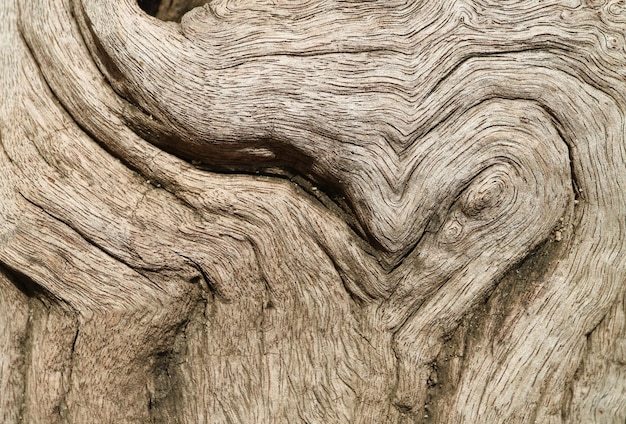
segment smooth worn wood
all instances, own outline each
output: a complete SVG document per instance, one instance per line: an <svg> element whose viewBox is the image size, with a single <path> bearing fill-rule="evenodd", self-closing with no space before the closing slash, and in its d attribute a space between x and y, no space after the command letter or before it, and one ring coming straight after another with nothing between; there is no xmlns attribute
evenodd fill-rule
<svg viewBox="0 0 626 424"><path fill-rule="evenodd" d="M425 422L448 423L623 423L626 418L626 260L626 38L626 7L620 2L535 1L291 2L261 1L11 0L0 2L0 380L0 415L5 423L392 423Z"/></svg>

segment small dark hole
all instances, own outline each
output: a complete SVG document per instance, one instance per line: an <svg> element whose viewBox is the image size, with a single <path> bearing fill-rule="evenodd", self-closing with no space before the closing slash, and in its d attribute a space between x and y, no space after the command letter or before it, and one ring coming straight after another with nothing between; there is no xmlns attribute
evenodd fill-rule
<svg viewBox="0 0 626 424"><path fill-rule="evenodd" d="M184 14L196 7L201 6L207 3L207 0L138 0L138 4L141 9L148 14L164 21L170 21L179 22Z"/></svg>
<svg viewBox="0 0 626 424"><path fill-rule="evenodd" d="M159 10L159 7L161 3L161 0L139 0L138 3L139 7L148 14L152 16L156 16Z"/></svg>

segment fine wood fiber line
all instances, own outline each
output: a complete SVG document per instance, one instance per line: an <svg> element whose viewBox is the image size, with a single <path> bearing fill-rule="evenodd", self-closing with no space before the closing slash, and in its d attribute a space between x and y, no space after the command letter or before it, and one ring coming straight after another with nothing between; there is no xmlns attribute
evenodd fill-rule
<svg viewBox="0 0 626 424"><path fill-rule="evenodd" d="M488 1L381 2L148 1L124 0L31 0L19 4L19 64L36 79L12 82L20 126L3 132L0 158L14 175L19 194L5 206L24 211L7 242L0 236L0 263L21 272L80 316L72 353L76 368L62 403L74 421L88 418L98 398L94 391L74 389L94 378L111 387L142 380L142 388L122 402L136 421L200 416L235 422L421 422L561 422L586 415L572 402L588 336L608 313L620 320L612 305L624 293L626 200L621 194L626 184L626 56L623 30L626 10L619 2L522 2L502 4ZM500 318L478 312L504 291L503 284L519 293L508 307L501 329L485 348L478 345L481 335L470 335L458 370L444 383L437 367L472 317L488 329ZM100 372L92 359L88 341L99 344L98 334L110 342L107 352L126 352L115 370L143 363L128 379ZM515 276L538 251L550 258L533 275ZM104 333L97 321L104 315L112 323ZM113 419L116 411L105 409L99 419ZM151 346L146 333L161 341Z"/></svg>

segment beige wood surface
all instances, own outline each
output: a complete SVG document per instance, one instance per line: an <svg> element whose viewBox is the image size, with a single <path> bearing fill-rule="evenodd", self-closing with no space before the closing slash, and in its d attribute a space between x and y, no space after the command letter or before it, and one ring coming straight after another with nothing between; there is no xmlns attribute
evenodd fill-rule
<svg viewBox="0 0 626 424"><path fill-rule="evenodd" d="M626 421L626 3L622 1L250 1L142 1L143 11L134 0L2 0L0 6L0 417L3 423L614 423Z"/></svg>

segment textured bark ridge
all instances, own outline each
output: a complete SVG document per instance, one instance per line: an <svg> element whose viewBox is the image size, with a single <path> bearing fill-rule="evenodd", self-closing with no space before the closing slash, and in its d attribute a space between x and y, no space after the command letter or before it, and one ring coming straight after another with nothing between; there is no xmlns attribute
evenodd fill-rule
<svg viewBox="0 0 626 424"><path fill-rule="evenodd" d="M0 152L0 415L6 423L164 422L181 423L293 423L482 422L533 423L623 422L626 418L626 322L625 317L626 235L626 5L619 1L384 1L263 1L9 0L1 2Z"/></svg>

